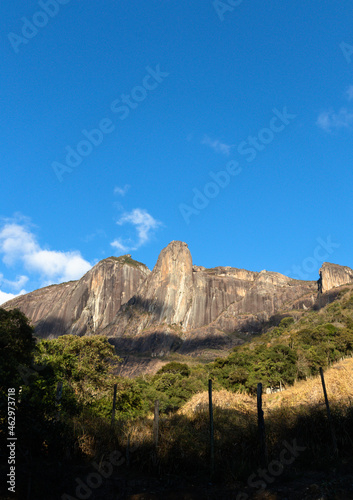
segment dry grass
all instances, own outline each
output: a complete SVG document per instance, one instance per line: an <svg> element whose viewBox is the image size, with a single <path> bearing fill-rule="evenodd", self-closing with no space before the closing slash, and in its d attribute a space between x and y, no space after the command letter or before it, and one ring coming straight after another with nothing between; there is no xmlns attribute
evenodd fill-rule
<svg viewBox="0 0 353 500"><path fill-rule="evenodd" d="M310 407L324 405L324 399L320 375L319 375L304 381L296 382L293 386L279 393L267 394L263 394L263 408L271 411L285 407L295 409L301 407ZM327 369L324 374L327 392L330 403L351 404L353 401L353 358L348 358ZM235 393L225 390L213 391L213 407L225 410L236 410L245 414L251 414L257 411L256 397L240 393ZM208 391L196 394L179 410L178 414L190 417L198 413L208 409Z"/></svg>
<svg viewBox="0 0 353 500"><path fill-rule="evenodd" d="M213 407L225 410L236 410L245 414L252 413L254 405L256 410L256 399L246 394L235 393L226 390L214 391L212 395ZM198 413L208 409L209 400L208 391L204 391L204 392L196 394L178 411L178 414L190 417Z"/></svg>
<svg viewBox="0 0 353 500"><path fill-rule="evenodd" d="M146 473L185 474L207 474L209 465L209 434L208 391L194 395L177 413L160 417L158 450L154 447L152 414L145 418L121 420L117 419L113 428L107 420L95 419L88 415L75 425L76 449L89 460L105 460L111 451L118 450L125 454L129 441L131 453L131 465ZM263 396L268 452L270 458L277 458L283 447L283 441L296 440L308 450L295 461L295 467L308 468L312 462L319 467L331 464L332 454L331 443L320 376L298 383L282 392ZM245 480L258 464L259 454L257 419L257 402L255 396L221 390L213 392L215 449L215 459L219 476L231 481ZM351 456L352 449L353 415L352 405L353 397L353 359L345 359L325 371L325 379L340 450L343 457Z"/></svg>
<svg viewBox="0 0 353 500"><path fill-rule="evenodd" d="M304 381L298 382L280 393L276 393L264 396L265 408L274 409L281 407L316 406L324 403L323 392L320 375ZM328 398L331 403L350 404L353 400L353 357L339 362L326 370L324 373L325 382Z"/></svg>

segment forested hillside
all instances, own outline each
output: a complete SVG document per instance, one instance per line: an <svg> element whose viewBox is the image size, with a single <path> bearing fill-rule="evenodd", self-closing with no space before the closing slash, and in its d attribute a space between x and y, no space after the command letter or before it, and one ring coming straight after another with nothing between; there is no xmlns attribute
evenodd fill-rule
<svg viewBox="0 0 353 500"><path fill-rule="evenodd" d="M315 458L318 471L332 465L332 459L338 467L346 462L352 451L353 414L345 379L352 376L352 363L345 364L341 374L342 384L334 399L333 416L337 431L340 457L333 456L325 414L323 406L307 397L301 402L297 391L297 411L289 411L291 386L300 387L303 394L321 367L325 370L351 355L353 350L353 293L351 286L337 290L333 302L285 317L285 310L264 327L265 331L249 343L235 348L226 357L210 362L191 361L180 355L165 360L166 364L155 374L128 379L114 375L121 360L105 337L95 336L80 337L69 335L50 340L35 340L32 328L24 315L17 310L7 311L0 309L1 441L4 446L6 437L6 396L9 386L16 391L16 431L18 439L18 467L21 472L20 491L25 491L30 483L36 498L62 498L48 486L55 477L65 488L73 488L74 481L66 469L104 459L108 453L118 449L125 455L127 447L134 451L129 459L129 469L124 465L118 474L139 468L145 473L181 473L201 476L208 471L208 413L204 395L210 378L213 382L215 403L216 455L215 481L222 480L234 486L234 481L244 481L256 464L257 457L256 408L255 391L260 381L267 390L286 390L265 397L264 404L269 454L274 456L285 436L300 439L306 450L295 464L305 468ZM161 420L158 451L154 449L152 412L158 399ZM48 484L31 480L44 467L59 459L60 465L48 474ZM111 423L114 383L116 387L115 421Z"/></svg>

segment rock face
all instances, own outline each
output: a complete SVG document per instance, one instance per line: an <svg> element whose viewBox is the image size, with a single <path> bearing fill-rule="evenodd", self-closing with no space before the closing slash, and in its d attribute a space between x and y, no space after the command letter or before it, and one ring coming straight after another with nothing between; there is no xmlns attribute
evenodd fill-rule
<svg viewBox="0 0 353 500"><path fill-rule="evenodd" d="M296 303L300 307L300 298L308 307L315 302L317 287L316 282L305 282L292 279L278 273L264 271L254 272L228 267L217 267L209 270L201 266L193 266L190 252L185 242L173 241L162 251L152 272L146 279L136 294L119 311L114 319L103 331L124 352L145 351L157 356L174 349L184 352L198 351L200 345L214 347L222 345L229 345L229 335L235 332L257 332L261 324L287 304Z"/></svg>
<svg viewBox="0 0 353 500"><path fill-rule="evenodd" d="M330 263L325 262L320 269L322 280L322 291L324 292L336 287L353 282L353 270L348 267Z"/></svg>
<svg viewBox="0 0 353 500"><path fill-rule="evenodd" d="M313 305L317 297L317 282L295 280L278 273L265 271L254 272L228 267L205 268L201 266L193 266L191 254L186 244L179 241L173 241L162 251L152 272L144 265L132 260L130 256L112 257L100 262L78 281L50 286L16 298L2 306L7 309L18 307L31 319L39 337L54 337L64 334L104 334L118 347L119 352L131 355L144 353L154 358L175 350L185 353L196 354L208 349L230 348L246 336L259 332L263 324L279 311L308 308ZM347 267L324 263L321 269L323 291L348 283L353 283L353 271Z"/></svg>
<svg viewBox="0 0 353 500"><path fill-rule="evenodd" d="M15 298L2 306L6 309L18 308L31 319L35 327L36 334L41 337L55 337L65 334L75 334L80 335L97 333L112 321L120 307L132 297L150 272L147 267L133 260L128 256L117 257L111 257L100 262L84 275L80 280L47 287Z"/></svg>
<svg viewBox="0 0 353 500"><path fill-rule="evenodd" d="M193 297L193 271L191 255L186 243L174 241L163 249L151 274L138 291L137 296L142 305L150 314L150 318L154 323L178 324L183 323L192 301Z"/></svg>

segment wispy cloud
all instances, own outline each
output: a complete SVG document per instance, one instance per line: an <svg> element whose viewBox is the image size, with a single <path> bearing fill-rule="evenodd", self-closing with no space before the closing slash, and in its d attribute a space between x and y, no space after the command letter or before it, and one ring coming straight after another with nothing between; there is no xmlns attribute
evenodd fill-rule
<svg viewBox="0 0 353 500"><path fill-rule="evenodd" d="M28 272L39 274L41 280L46 284L53 282L62 282L80 278L84 274L92 267L89 262L83 259L79 251L72 251L66 252L46 249L41 247L37 241L36 237L26 224L20 224L16 222L9 222L4 224L0 231L0 252L3 256L3 262L8 266L12 266L20 262ZM7 280L7 284L22 286L27 281L25 276L20 276L14 283Z"/></svg>
<svg viewBox="0 0 353 500"><path fill-rule="evenodd" d="M351 129L353 126L353 110L343 107L337 112L332 109L323 112L317 117L316 125L325 131L331 133L329 132L336 131L342 129ZM353 100L353 85L350 85L346 90L344 94L345 97L349 102Z"/></svg>
<svg viewBox="0 0 353 500"><path fill-rule="evenodd" d="M122 187L116 186L114 189L114 194L117 194L121 196L125 196L130 187L131 186L126 184L124 187Z"/></svg>
<svg viewBox="0 0 353 500"><path fill-rule="evenodd" d="M136 250L148 242L156 229L162 225L162 223L151 216L146 210L137 208L129 212L124 213L121 218L116 223L121 226L125 224L131 224L135 227L137 235L136 240L119 238L115 239L110 245L124 252L131 250Z"/></svg>
<svg viewBox="0 0 353 500"><path fill-rule="evenodd" d="M212 139L207 135L205 135L201 143L202 144L206 145L213 149L216 153L220 153L224 155L229 156L231 149L234 146L224 143L217 139Z"/></svg>
<svg viewBox="0 0 353 500"><path fill-rule="evenodd" d="M4 278L3 274L0 273L0 286L5 285L10 288L16 290L20 290L27 282L29 278L25 275L17 276L15 281L12 281Z"/></svg>
<svg viewBox="0 0 353 500"><path fill-rule="evenodd" d="M347 89L345 93L346 97L349 100L347 101L352 101L353 99L353 85L350 85Z"/></svg>
<svg viewBox="0 0 353 500"><path fill-rule="evenodd" d="M339 112L337 113L332 110L321 113L318 118L316 124L321 128L327 132L331 132L334 130L338 130L344 128L351 128L353 125L353 111L351 111L346 108L341 108Z"/></svg>
<svg viewBox="0 0 353 500"><path fill-rule="evenodd" d="M126 252L133 249L134 251L135 249L136 248L131 248L126 244L122 244L121 242L121 238L117 239L115 239L112 243L111 241L111 246L115 247L118 250L122 252ZM130 241L132 240L127 240Z"/></svg>

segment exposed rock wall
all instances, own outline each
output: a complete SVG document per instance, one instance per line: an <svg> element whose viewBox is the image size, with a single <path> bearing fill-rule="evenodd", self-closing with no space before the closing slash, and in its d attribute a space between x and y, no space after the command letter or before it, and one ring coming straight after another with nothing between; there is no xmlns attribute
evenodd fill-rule
<svg viewBox="0 0 353 500"><path fill-rule="evenodd" d="M132 260L131 256L111 257L100 262L78 281L47 287L9 301L3 306L7 309L19 307L35 324L37 336L52 337L69 333L80 335L87 334L104 334L110 338L122 353L147 352L154 357L173 350L180 350L184 352L196 352L200 345L214 349L216 345L230 347L240 341L238 333L249 334L258 332L262 324L279 311L311 307L317 298L317 282L295 280L278 273L265 271L255 272L228 267L218 267L210 269L200 266L193 266L191 254L186 243L175 240L162 250L152 272L144 265ZM353 271L347 267L326 263L321 268L323 291L348 283L353 283Z"/></svg>
<svg viewBox="0 0 353 500"><path fill-rule="evenodd" d="M353 282L353 270L348 267L330 263L326 262L325 261L319 271L322 277L322 291L324 292L336 287Z"/></svg>
<svg viewBox="0 0 353 500"><path fill-rule="evenodd" d="M137 295L140 298L142 306L151 314L151 321L158 323L177 324L183 321L190 307L193 296L193 277L192 260L190 252L186 244L181 242L173 242L163 249L152 272L139 289Z"/></svg>
<svg viewBox="0 0 353 500"><path fill-rule="evenodd" d="M185 242L173 241L162 251L152 272L144 282L136 294L118 313L112 322L105 329L103 333L110 337L134 336L161 326L175 326L186 339L192 336L222 335L246 328L246 324L256 324L267 319L286 304L296 301L302 296L309 294L308 302L314 303L316 296L316 283L294 280L278 273L264 271L254 272L228 267L217 267L209 270L201 266L193 266L190 252Z"/></svg>
<svg viewBox="0 0 353 500"><path fill-rule="evenodd" d="M60 335L70 333L79 335L99 333L101 329L111 322L122 305L126 303L135 293L150 272L147 267L134 261L130 264L131 258L123 256L119 258L109 258L100 262L84 275L80 280L47 287L16 298L3 305L6 309L18 308L30 318L35 327L37 335L45 337L56 337Z"/></svg>

